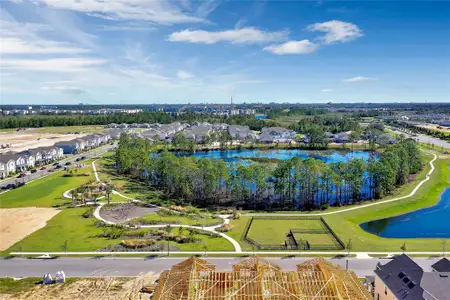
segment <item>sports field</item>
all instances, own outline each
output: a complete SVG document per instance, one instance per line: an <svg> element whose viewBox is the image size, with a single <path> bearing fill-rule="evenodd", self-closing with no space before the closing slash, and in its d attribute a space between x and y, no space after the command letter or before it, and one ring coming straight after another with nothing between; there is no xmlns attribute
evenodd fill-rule
<svg viewBox="0 0 450 300"><path fill-rule="evenodd" d="M255 217L248 221L248 233L242 238L261 249L275 249L279 246L281 251L286 244L293 244L297 243L301 249L322 249L329 250L342 249L343 247L339 245L336 238L326 226L324 222L321 218L283 217L263 217L259 218Z"/></svg>

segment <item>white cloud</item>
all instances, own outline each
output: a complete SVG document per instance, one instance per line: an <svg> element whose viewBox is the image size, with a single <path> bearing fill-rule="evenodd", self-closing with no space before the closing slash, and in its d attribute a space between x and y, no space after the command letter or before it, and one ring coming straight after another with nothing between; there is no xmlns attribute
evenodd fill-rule
<svg viewBox="0 0 450 300"><path fill-rule="evenodd" d="M347 83L353 83L369 81L375 81L379 80L379 78L371 77L356 76L351 78L343 79L342 82Z"/></svg>
<svg viewBox="0 0 450 300"><path fill-rule="evenodd" d="M22 70L34 71L57 72L75 72L86 71L90 69L91 67L101 65L107 61L102 59L80 58L58 58L56 59L2 59L0 62L0 67L5 69Z"/></svg>
<svg viewBox="0 0 450 300"><path fill-rule="evenodd" d="M322 89L321 92L331 92L334 90L332 89Z"/></svg>
<svg viewBox="0 0 450 300"><path fill-rule="evenodd" d="M351 23L333 20L328 22L311 24L306 28L310 31L317 32L322 32L327 33L322 37L318 39L325 44L330 44L338 42L347 42L355 39L360 37L364 35L361 29L356 25Z"/></svg>
<svg viewBox="0 0 450 300"><path fill-rule="evenodd" d="M41 90L55 91L60 92L65 94L76 95L81 95L87 93L86 90L83 89L78 87L66 86L43 86L42 85Z"/></svg>
<svg viewBox="0 0 450 300"><path fill-rule="evenodd" d="M0 51L4 54L64 54L85 53L90 50L73 47L70 44L61 42L49 41L45 40L31 41L24 40L20 38L7 37L1 38Z"/></svg>
<svg viewBox="0 0 450 300"><path fill-rule="evenodd" d="M276 45L271 45L264 48L264 51L267 51L278 55L293 54L306 54L311 53L318 49L319 46L315 44L308 40L302 40L298 41L289 41L282 44Z"/></svg>
<svg viewBox="0 0 450 300"><path fill-rule="evenodd" d="M31 2L38 4L44 4L56 8L83 12L92 16L112 20L143 20L161 24L171 24L192 23L205 22L202 18L184 13L175 3L164 0L157 1L135 0L113 0L109 1L99 0L34 0Z"/></svg>
<svg viewBox="0 0 450 300"><path fill-rule="evenodd" d="M168 38L169 41L174 42L187 42L192 43L215 44L219 42L228 42L234 44L258 44L283 40L287 39L288 31L266 32L253 27L247 27L238 29L221 31L190 30L189 29L172 33Z"/></svg>
<svg viewBox="0 0 450 300"><path fill-rule="evenodd" d="M184 80L185 79L189 79L195 77L195 75L191 73L185 71L179 70L177 73L177 77L180 79Z"/></svg>

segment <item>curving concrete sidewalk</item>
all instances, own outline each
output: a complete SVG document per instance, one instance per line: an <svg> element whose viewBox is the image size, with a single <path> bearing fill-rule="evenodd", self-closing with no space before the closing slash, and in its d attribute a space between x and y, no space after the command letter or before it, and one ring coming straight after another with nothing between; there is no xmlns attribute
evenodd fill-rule
<svg viewBox="0 0 450 300"><path fill-rule="evenodd" d="M242 249L239 243L235 240L229 236L224 233L216 231L216 229L226 224L229 224L229 220L230 216L226 215L219 215L219 217L223 219L223 223L218 225L206 227L201 227L197 226L174 224L170 224L170 226L175 227L180 227L197 229L215 233L228 240L234 247L236 253L241 253ZM97 203L99 204L93 214L95 218L104 222L110 225L114 225L117 224L106 220L100 216L100 211L102 207L105 203ZM139 203L144 203L144 202L124 195L114 190L112 193L117 195L132 202ZM138 228L164 228L169 224L164 224L162 225L142 225ZM96 159L92 163L93 169L96 180L97 181L101 182L95 165ZM161 209L170 210L170 209L152 204L145 203L145 204Z"/></svg>
<svg viewBox="0 0 450 300"><path fill-rule="evenodd" d="M299 213L283 214L265 213L261 214L255 213L243 214L243 216L266 216L270 215L277 216L321 216L341 213L355 210L373 206L394 202L408 198L414 196L419 188L426 182L430 179L430 175L434 172L435 168L433 163L437 158L437 154L431 153L434 157L429 163L431 167L430 171L427 173L426 178L417 184L417 185L408 195L394 198L393 199L385 200L353 207L348 208L340 210L329 212L306 214Z"/></svg>
<svg viewBox="0 0 450 300"><path fill-rule="evenodd" d="M271 216L269 215L278 216L321 216L341 213L378 205L399 201L414 196L421 186L430 179L430 175L434 172L435 168L433 162L437 159L437 155L432 152L433 158L429 163L431 168L427 174L425 179L418 183L417 185L408 195L391 199L349 208L331 212L327 212L311 214L298 213L284 214L275 214L271 213L257 214L244 214L244 216ZM239 243L229 236L224 233L215 231L217 228L226 224L229 224L230 215L218 215L225 221L221 224L215 226L203 227L187 225L171 224L172 227L180 227L191 228L213 232L217 234L231 242L235 249L234 253L244 253ZM100 215L100 210L105 203L98 203L98 206L94 212L94 217L106 223L107 224L114 225L115 223L103 219ZM138 203L143 203L142 201L126 196L114 190L113 193L127 200ZM167 225L143 225L139 228L162 228L168 226ZM95 164L93 160L92 165L96 180L100 181ZM149 204L157 208L171 210L166 208L151 204ZM281 253L287 254L287 252L283 252ZM366 252L362 252L366 255Z"/></svg>

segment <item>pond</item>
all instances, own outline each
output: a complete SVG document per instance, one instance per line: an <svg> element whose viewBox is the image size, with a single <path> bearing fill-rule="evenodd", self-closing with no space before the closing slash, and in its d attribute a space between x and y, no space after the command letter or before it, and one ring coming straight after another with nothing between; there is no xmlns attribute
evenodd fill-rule
<svg viewBox="0 0 450 300"><path fill-rule="evenodd" d="M280 149L268 150L246 149L244 150L216 150L204 152L195 152L193 156L200 158L221 159L227 162L241 162L245 160L245 158L271 158L283 160L286 160L297 156L304 159L311 157L315 159L321 160L327 163L338 162L345 162L355 158L361 158L367 161L372 154L371 152L363 151L335 151L331 150L317 151L311 151L295 149ZM179 153L176 155L185 156L189 156L193 153Z"/></svg>
<svg viewBox="0 0 450 300"><path fill-rule="evenodd" d="M360 224L361 228L368 232L382 237L391 238L450 238L450 226L448 220L450 216L450 188L447 188L443 193L440 200L436 205L409 213L394 217L382 219Z"/></svg>

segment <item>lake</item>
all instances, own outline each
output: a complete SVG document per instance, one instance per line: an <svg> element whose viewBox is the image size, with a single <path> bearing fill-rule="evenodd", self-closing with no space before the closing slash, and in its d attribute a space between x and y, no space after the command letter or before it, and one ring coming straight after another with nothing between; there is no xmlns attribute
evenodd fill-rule
<svg viewBox="0 0 450 300"><path fill-rule="evenodd" d="M450 188L447 188L442 194L440 200L436 205L409 213L389 218L382 219L364 223L359 226L366 231L381 237L392 238L450 238L450 225L449 221L450 215Z"/></svg>
<svg viewBox="0 0 450 300"><path fill-rule="evenodd" d="M221 159L227 162L241 162L247 158L257 157L266 158L273 158L282 160L286 160L295 157L299 157L305 159L311 157L315 159L321 160L327 163L338 162L345 162L355 158L361 158L367 161L372 154L371 152L363 151L337 151L331 150L317 151L313 151L294 149L278 149L270 150L248 149L243 150L215 150L204 152L195 152L193 156L200 158ZM189 156L193 153L177 153L177 155L184 156Z"/></svg>

